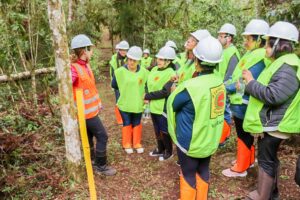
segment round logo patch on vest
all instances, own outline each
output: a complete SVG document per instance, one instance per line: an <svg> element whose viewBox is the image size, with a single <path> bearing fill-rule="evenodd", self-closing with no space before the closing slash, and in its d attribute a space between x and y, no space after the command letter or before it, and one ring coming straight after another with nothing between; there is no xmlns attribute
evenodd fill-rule
<svg viewBox="0 0 300 200"><path fill-rule="evenodd" d="M154 81L158 81L159 79L159 77L157 75L154 79Z"/></svg>
<svg viewBox="0 0 300 200"><path fill-rule="evenodd" d="M143 81L142 78L139 78L138 80L138 84L141 85L142 85Z"/></svg>
<svg viewBox="0 0 300 200"><path fill-rule="evenodd" d="M225 106L225 96L224 89L222 85L219 86L214 88L212 88L210 89L211 95L211 113L210 118L212 119L216 118L221 115L223 115Z"/></svg>

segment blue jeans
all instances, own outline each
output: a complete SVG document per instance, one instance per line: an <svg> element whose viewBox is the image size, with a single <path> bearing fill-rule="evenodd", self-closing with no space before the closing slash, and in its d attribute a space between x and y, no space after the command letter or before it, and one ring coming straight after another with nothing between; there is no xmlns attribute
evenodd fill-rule
<svg viewBox="0 0 300 200"><path fill-rule="evenodd" d="M141 121L142 113L135 113L125 112L120 110L120 113L122 117L123 122L123 126L133 125L132 126L134 127L139 125Z"/></svg>

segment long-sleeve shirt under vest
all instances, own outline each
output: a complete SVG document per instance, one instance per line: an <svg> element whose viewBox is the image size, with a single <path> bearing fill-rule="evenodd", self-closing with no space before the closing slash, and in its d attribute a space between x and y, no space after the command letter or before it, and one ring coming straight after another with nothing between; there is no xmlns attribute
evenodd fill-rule
<svg viewBox="0 0 300 200"><path fill-rule="evenodd" d="M74 66L71 65L71 70L72 80L73 86L77 86L78 76L78 74ZM83 60L78 59L77 62L79 65L84 66L86 71L87 71L90 76L91 76L92 71L91 73L89 69L87 66L87 62Z"/></svg>
<svg viewBox="0 0 300 200"><path fill-rule="evenodd" d="M173 102L172 107L173 105L173 110L176 114L176 133L179 134L185 134L183 135L185 136L180 138L184 138L184 141L180 141L180 143L184 148L188 149L189 146L192 138L193 126L195 118L195 108L191 98L187 90L185 88L184 90L177 94ZM213 71L209 71L205 72L200 72L198 75L200 76L213 73Z"/></svg>
<svg viewBox="0 0 300 200"><path fill-rule="evenodd" d="M125 63L125 58L127 57L122 57L118 52L116 57L117 61L116 59L117 66L116 67L118 68L124 65ZM114 74L114 67L110 65L111 69L111 75L113 78Z"/></svg>
<svg viewBox="0 0 300 200"><path fill-rule="evenodd" d="M268 85L266 86L262 85L262 84L255 80L250 81L247 85L245 89L247 93L263 102L264 102L264 106L260 113L261 120L264 125L268 122L268 126L278 126L284 116L286 111L290 105L293 100L299 89L299 81L296 75L296 70L291 66L287 64L283 64L278 70L272 77Z"/></svg>
<svg viewBox="0 0 300 200"><path fill-rule="evenodd" d="M234 116L240 119L244 119L245 114L246 112L247 106L246 104L236 105L231 104L230 107L230 109L233 115ZM249 70L252 74L254 79L256 80L265 67L265 64L263 60L261 61L249 68ZM226 86L226 90L228 94L236 93L236 83L229 84L231 85ZM249 100L249 94L246 92L245 92L242 98L246 100Z"/></svg>
<svg viewBox="0 0 300 200"><path fill-rule="evenodd" d="M118 84L116 78L114 74L111 84L111 87L117 90L119 90ZM140 67L138 64L136 71L137 72L139 72L140 68ZM127 65L122 66L124 67L128 70L129 70Z"/></svg>
<svg viewBox="0 0 300 200"><path fill-rule="evenodd" d="M163 111L166 113L166 101L171 92L171 88L174 82L170 81L168 81L163 87L161 90L154 91L152 92L148 92L146 87L146 93L144 99L147 100L152 100L165 99L165 102ZM167 69L169 68L166 68L162 69L158 69L158 71L162 71Z"/></svg>

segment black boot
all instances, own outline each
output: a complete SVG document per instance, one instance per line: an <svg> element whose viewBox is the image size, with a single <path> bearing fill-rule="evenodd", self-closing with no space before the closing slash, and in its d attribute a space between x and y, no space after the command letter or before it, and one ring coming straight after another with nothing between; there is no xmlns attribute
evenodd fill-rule
<svg viewBox="0 0 300 200"><path fill-rule="evenodd" d="M116 169L107 165L107 157L105 152L101 152L99 153L97 152L94 165L94 168L98 174L99 172L102 175L108 176L112 176L116 174Z"/></svg>
<svg viewBox="0 0 300 200"><path fill-rule="evenodd" d="M95 153L94 148L90 148L90 156L92 164L93 166L95 162Z"/></svg>
<svg viewBox="0 0 300 200"><path fill-rule="evenodd" d="M164 146L165 148L165 150L162 156L159 157L159 160L162 161L169 159L173 157L173 153L172 155L173 150L172 141L170 135L167 133L162 133Z"/></svg>
<svg viewBox="0 0 300 200"><path fill-rule="evenodd" d="M164 145L163 141L161 137L160 137L158 138L157 139L157 146L154 150L149 153L150 156L154 157L158 156L162 156L164 151Z"/></svg>

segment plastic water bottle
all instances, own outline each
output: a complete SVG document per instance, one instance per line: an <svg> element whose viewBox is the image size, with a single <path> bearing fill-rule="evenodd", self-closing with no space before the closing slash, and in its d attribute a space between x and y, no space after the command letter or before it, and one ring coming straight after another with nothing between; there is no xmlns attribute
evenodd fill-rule
<svg viewBox="0 0 300 200"><path fill-rule="evenodd" d="M236 90L236 93L241 96L243 96L245 91L245 85L244 81L242 77L240 77L238 81L239 81L239 85L240 85L239 89Z"/></svg>
<svg viewBox="0 0 300 200"><path fill-rule="evenodd" d="M149 104L145 104L144 112L142 116L144 119L150 119L150 108Z"/></svg>
<svg viewBox="0 0 300 200"><path fill-rule="evenodd" d="M231 84L232 82L232 76L230 76L229 79L227 79L224 83L225 86L227 86Z"/></svg>

